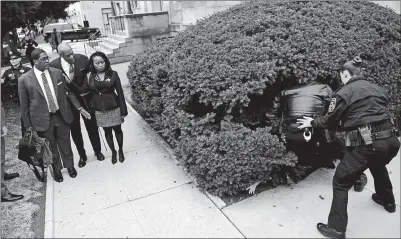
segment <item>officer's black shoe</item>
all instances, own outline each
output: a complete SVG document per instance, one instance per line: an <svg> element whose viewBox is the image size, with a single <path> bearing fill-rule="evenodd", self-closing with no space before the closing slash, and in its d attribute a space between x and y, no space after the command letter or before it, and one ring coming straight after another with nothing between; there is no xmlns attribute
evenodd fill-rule
<svg viewBox="0 0 401 239"><path fill-rule="evenodd" d="M346 235L345 232L339 232L325 224L321 223L318 223L317 226L318 231L325 236L331 238L341 239L345 239L346 238L345 235Z"/></svg>
<svg viewBox="0 0 401 239"><path fill-rule="evenodd" d="M367 178L367 177L363 172L360 177L356 182L354 185L354 190L357 192L362 192L364 188L367 184L368 179Z"/></svg>
<svg viewBox="0 0 401 239"><path fill-rule="evenodd" d="M324 164L323 167L329 169L335 169L336 167L334 163L332 162L326 164Z"/></svg>
<svg viewBox="0 0 401 239"><path fill-rule="evenodd" d="M394 213L396 211L396 207L395 203L385 204L384 203L380 197L379 197L375 192L372 196L373 201L380 205L382 205L385 209L387 211L390 213Z"/></svg>

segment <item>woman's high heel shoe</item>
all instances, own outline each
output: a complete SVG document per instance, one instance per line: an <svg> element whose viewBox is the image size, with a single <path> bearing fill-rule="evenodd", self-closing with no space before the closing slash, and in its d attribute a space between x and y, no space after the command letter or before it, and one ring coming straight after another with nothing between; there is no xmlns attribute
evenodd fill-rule
<svg viewBox="0 0 401 239"><path fill-rule="evenodd" d="M124 154L122 150L119 150L119 160L122 164L123 163L125 159Z"/></svg>
<svg viewBox="0 0 401 239"><path fill-rule="evenodd" d="M116 164L117 162L117 153L114 149L114 151L112 151L112 164Z"/></svg>

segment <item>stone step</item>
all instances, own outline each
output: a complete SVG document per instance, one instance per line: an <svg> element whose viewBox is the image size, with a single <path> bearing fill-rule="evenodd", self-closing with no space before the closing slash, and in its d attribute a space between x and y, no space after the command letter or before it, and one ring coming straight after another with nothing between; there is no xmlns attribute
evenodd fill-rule
<svg viewBox="0 0 401 239"><path fill-rule="evenodd" d="M112 45L104 41L104 42L99 43L99 46L106 49L111 51L111 52L115 53L119 52L119 47L114 45Z"/></svg>
<svg viewBox="0 0 401 239"><path fill-rule="evenodd" d="M114 46L118 48L126 46L126 43L124 42L115 40L111 38L107 38L102 41L112 46Z"/></svg>
<svg viewBox="0 0 401 239"><path fill-rule="evenodd" d="M102 47L101 46L98 46L94 47L95 52L96 51L100 51L104 53L109 59L114 58L115 56L113 52L113 51L110 50Z"/></svg>
<svg viewBox="0 0 401 239"><path fill-rule="evenodd" d="M114 34L109 37L110 38L116 41L121 42L125 42L125 43L133 41L131 40L133 39L125 36L123 36Z"/></svg>

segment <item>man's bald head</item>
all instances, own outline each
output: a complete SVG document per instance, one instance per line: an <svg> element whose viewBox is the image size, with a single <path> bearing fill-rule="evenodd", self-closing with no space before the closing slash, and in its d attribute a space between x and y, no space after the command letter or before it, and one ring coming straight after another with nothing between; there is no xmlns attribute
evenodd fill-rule
<svg viewBox="0 0 401 239"><path fill-rule="evenodd" d="M66 43L61 43L58 47L58 51L61 57L66 61L71 64L74 64L74 53L70 45Z"/></svg>

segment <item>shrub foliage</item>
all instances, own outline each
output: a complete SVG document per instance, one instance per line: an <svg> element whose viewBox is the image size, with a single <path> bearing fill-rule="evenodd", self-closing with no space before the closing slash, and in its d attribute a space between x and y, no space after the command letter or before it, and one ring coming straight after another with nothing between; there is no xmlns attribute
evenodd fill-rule
<svg viewBox="0 0 401 239"><path fill-rule="evenodd" d="M334 87L339 79L339 70L342 64L359 54L364 61L364 75L371 81L385 87L391 96L391 110L399 109L401 84L400 73L400 47L401 39L400 16L391 10L369 2L345 2L341 1L319 2L277 2L267 1L243 3L199 21L182 32L171 41L158 43L133 58L128 73L132 89L132 96L136 108L145 118L170 144L183 164L196 179L201 188L215 194L236 194L257 180L268 180L277 185L283 182L283 170L295 169L297 160L294 154L286 152L284 144L279 140L278 127L281 118L268 121L264 114L272 107L273 96L291 84L301 84L315 80L322 80Z"/></svg>

